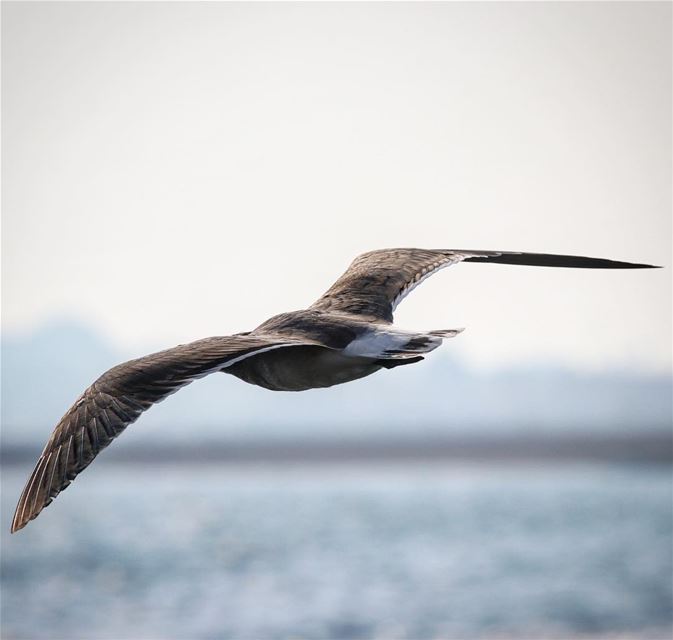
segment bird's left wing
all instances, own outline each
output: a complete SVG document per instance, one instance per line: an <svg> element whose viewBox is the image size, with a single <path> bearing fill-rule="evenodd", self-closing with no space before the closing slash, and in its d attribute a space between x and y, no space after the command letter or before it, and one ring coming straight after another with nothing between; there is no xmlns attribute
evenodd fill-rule
<svg viewBox="0 0 673 640"><path fill-rule="evenodd" d="M84 392L58 423L44 449L20 497L11 528L12 533L19 530L38 515L107 445L151 406L195 380L226 368L243 359L268 350L314 343L308 340L283 336L238 334L232 336L212 337L181 345L118 365L102 375Z"/></svg>
<svg viewBox="0 0 673 640"><path fill-rule="evenodd" d="M310 307L322 311L343 312L364 316L373 321L392 322L394 310L401 300L424 280L441 269L460 262L488 262L515 265L611 269L629 269L652 268L652 265L641 264L578 256L504 251L458 250L451 249L431 250L408 248L377 250L362 254L354 260L343 275Z"/></svg>

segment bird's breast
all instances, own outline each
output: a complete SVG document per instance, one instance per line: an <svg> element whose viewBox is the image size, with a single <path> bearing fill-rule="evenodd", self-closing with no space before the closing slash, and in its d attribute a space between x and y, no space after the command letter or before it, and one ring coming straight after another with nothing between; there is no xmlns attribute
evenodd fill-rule
<svg viewBox="0 0 673 640"><path fill-rule="evenodd" d="M362 378L377 371L382 368L370 358L344 356L340 352L318 346L302 346L272 350L249 357L225 369L224 372L232 374L249 383L272 390L287 391L300 391L315 388L324 388Z"/></svg>

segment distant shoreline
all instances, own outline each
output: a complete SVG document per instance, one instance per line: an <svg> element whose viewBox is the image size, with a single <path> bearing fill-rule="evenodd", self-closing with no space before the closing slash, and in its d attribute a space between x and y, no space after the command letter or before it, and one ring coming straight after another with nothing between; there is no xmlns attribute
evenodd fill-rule
<svg viewBox="0 0 673 640"><path fill-rule="evenodd" d="M505 462L545 460L561 462L595 461L673 464L673 434L660 431L636 434L545 435L483 436L460 436L437 438L408 438L392 437L386 440L378 438L308 439L275 440L263 442L247 440L217 441L206 441L196 444L180 442L119 448L113 446L105 456L106 462L116 464L183 464L224 462L242 464L266 462L279 463L324 463L418 461L466 461ZM0 451L0 463L4 466L21 465L36 458L40 451L39 445L3 445Z"/></svg>

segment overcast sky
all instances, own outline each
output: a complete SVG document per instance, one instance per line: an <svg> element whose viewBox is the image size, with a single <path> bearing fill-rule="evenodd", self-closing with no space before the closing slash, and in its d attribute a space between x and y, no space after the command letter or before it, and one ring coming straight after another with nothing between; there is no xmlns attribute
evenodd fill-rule
<svg viewBox="0 0 673 640"><path fill-rule="evenodd" d="M250 329L277 312L308 306L363 251L390 246L501 249L570 253L663 264L666 270L626 272L562 270L465 264L440 272L404 300L395 319L403 327L425 329L466 326L468 330L446 347L478 367L551 360L585 369L624 367L663 371L671 363L671 3L416 3L412 4L2 3L3 211L3 331L28 332L53 319L67 317L89 324L125 350L144 351L206 336Z"/></svg>

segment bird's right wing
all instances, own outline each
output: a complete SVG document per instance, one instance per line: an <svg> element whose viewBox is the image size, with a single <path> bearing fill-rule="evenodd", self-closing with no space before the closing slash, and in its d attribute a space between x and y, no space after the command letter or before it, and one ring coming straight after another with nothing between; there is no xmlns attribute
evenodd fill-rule
<svg viewBox="0 0 673 640"><path fill-rule="evenodd" d="M256 354L274 349L315 343L309 340L280 336L238 334L232 336L212 337L185 344L121 364L107 371L84 392L55 427L20 497L11 527L12 532L19 530L38 515L96 456L105 447L148 408L196 379L224 369L241 360Z"/></svg>

